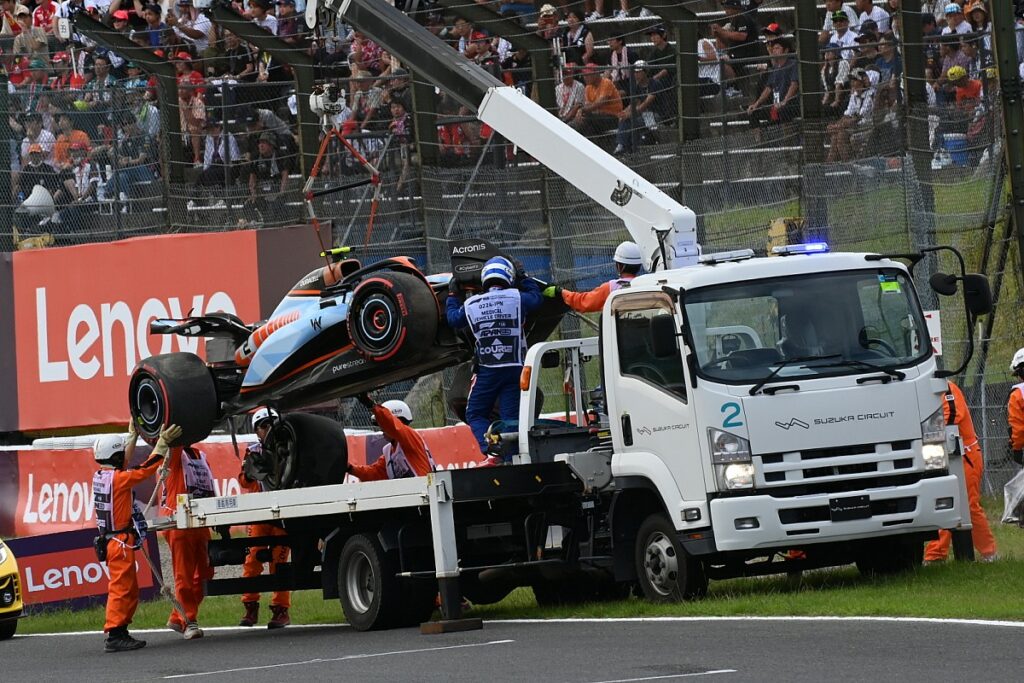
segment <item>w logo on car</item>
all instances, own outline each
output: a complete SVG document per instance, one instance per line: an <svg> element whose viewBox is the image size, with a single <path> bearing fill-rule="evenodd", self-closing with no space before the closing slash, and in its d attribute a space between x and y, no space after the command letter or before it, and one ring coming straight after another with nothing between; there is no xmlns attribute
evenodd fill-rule
<svg viewBox="0 0 1024 683"><path fill-rule="evenodd" d="M780 428L787 431L793 427L800 427L804 429L809 429L810 425L799 419L793 418L786 422L775 421L775 425Z"/></svg>
<svg viewBox="0 0 1024 683"><path fill-rule="evenodd" d="M610 198L613 203L619 206L625 206L631 199L633 195L633 190L621 181L617 181L616 187L611 194Z"/></svg>

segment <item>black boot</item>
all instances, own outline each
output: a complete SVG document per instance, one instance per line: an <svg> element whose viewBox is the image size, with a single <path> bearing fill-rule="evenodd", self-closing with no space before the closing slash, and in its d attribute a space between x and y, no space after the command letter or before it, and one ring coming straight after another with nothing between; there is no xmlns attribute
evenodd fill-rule
<svg viewBox="0 0 1024 683"><path fill-rule="evenodd" d="M258 622L259 602L244 602L243 605L245 609L245 612L239 623L239 626L250 627L254 626Z"/></svg>
<svg viewBox="0 0 1024 683"><path fill-rule="evenodd" d="M107 635L104 645L104 651L107 653L130 651L140 649L146 646L146 642L132 637L129 633L127 627L121 627L110 630Z"/></svg>

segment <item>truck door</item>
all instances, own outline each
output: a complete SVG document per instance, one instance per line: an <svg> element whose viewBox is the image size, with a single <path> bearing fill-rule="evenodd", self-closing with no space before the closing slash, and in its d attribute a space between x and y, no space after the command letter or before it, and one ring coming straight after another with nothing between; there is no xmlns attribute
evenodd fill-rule
<svg viewBox="0 0 1024 683"><path fill-rule="evenodd" d="M624 472L648 475L662 490L663 496L677 522L679 517L671 508L671 501L681 495L684 500L705 501L706 493L697 440L698 432L689 400L687 379L681 350L680 319L672 299L662 292L640 292L616 296L611 307L611 319L605 321L605 338L613 343L605 343L605 380L608 386L609 417L612 422L615 452ZM664 488L666 474L670 474L679 493L669 499Z"/></svg>

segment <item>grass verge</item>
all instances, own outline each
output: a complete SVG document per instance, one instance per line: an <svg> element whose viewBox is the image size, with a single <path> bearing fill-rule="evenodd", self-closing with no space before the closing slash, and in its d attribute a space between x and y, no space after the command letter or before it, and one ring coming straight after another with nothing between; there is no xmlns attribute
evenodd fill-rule
<svg viewBox="0 0 1024 683"><path fill-rule="evenodd" d="M921 568L908 574L884 579L865 579L852 567L807 572L797 586L784 577L741 579L713 582L707 599L688 603L656 605L637 599L554 608L538 608L529 589L518 589L498 604L474 607L473 614L488 619L589 617L593 618L681 616L876 616L1024 620L1024 594L1018 589L1024 568L1024 530L997 523L1002 501L992 498L984 500L1002 560L992 564L951 562ZM19 623L19 634L101 629L104 610L99 607L77 612L64 610L32 615ZM292 619L295 624L339 623L344 619L337 600L324 601L316 590L293 593ZM243 612L239 596L215 596L204 601L200 616L204 626L234 626ZM153 601L141 604L134 623L134 628L156 628L164 626L170 609L165 601ZM260 619L269 620L268 596L264 596Z"/></svg>

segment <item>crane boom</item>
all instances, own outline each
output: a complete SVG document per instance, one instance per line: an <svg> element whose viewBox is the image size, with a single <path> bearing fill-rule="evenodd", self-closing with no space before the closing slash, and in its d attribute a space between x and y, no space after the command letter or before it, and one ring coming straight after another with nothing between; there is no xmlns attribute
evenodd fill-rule
<svg viewBox="0 0 1024 683"><path fill-rule="evenodd" d="M696 263L699 256L695 214L516 89L503 84L477 65L466 59L409 17L389 4L378 0L328 0L328 9L384 47L424 77L476 112L478 118L619 218L643 254L647 270L679 267Z"/></svg>

